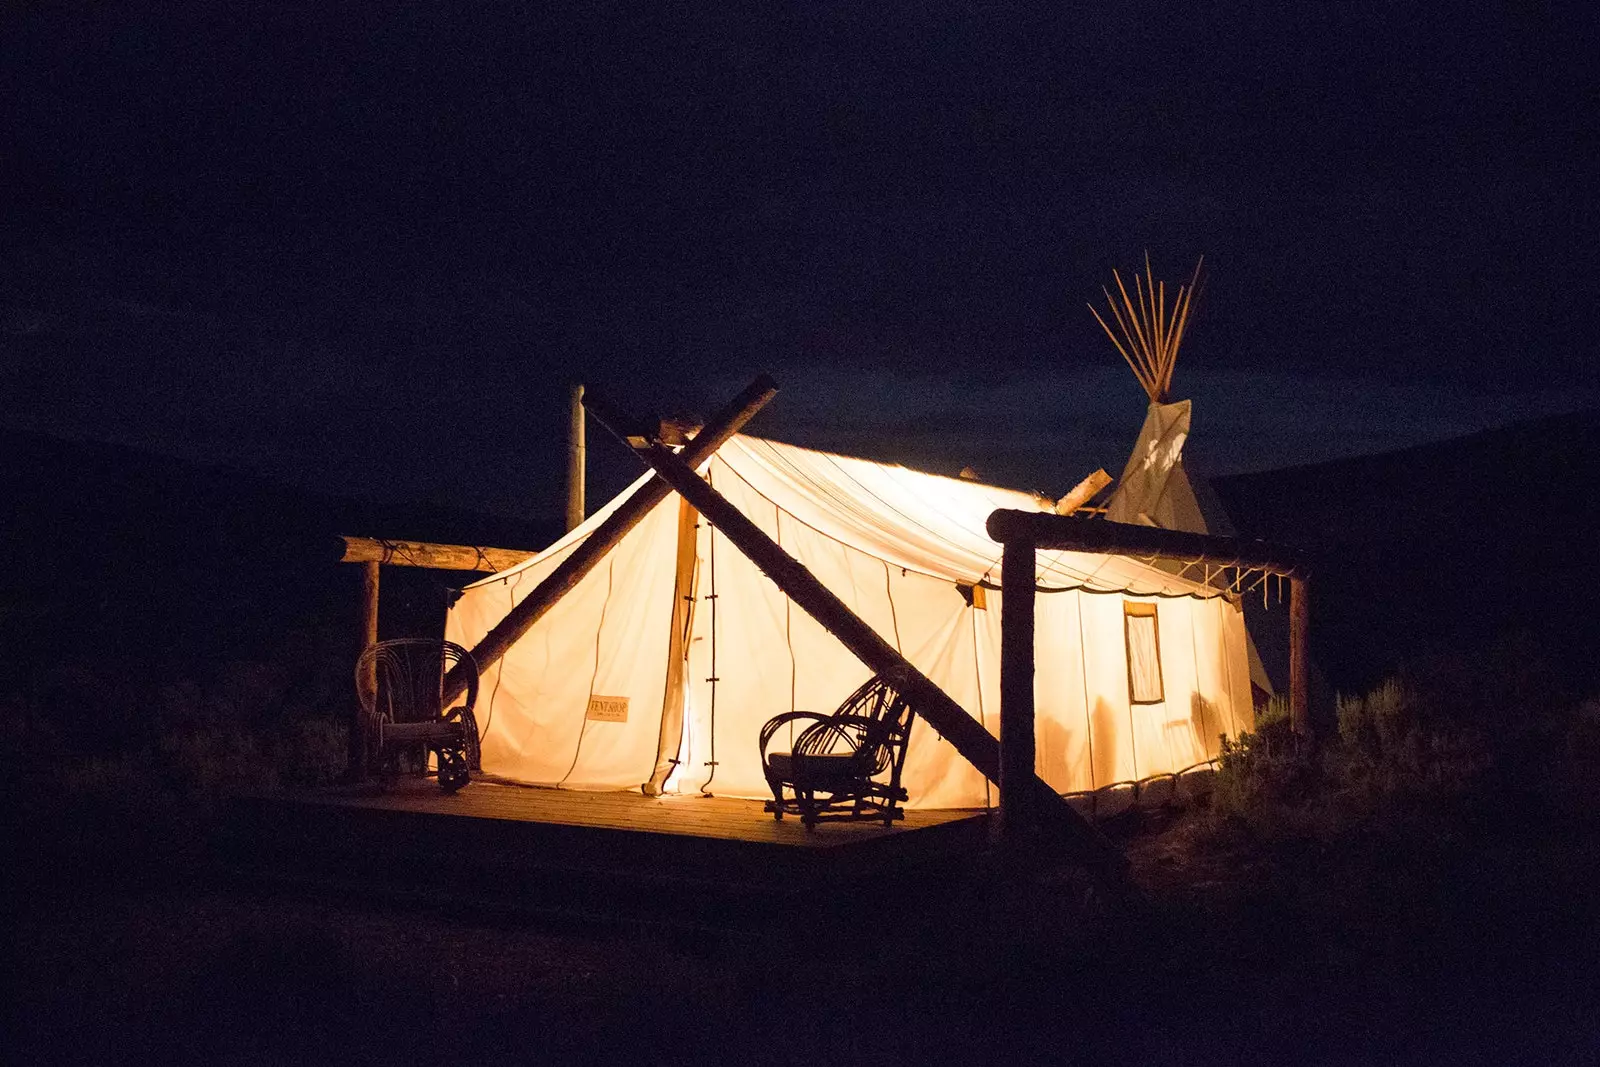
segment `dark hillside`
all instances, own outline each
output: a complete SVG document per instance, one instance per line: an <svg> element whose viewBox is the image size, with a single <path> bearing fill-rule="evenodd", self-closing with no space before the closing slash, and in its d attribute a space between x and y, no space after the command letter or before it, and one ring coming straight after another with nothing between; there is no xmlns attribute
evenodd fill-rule
<svg viewBox="0 0 1600 1067"><path fill-rule="evenodd" d="M426 506L402 506L318 495L235 470L199 466L116 446L0 431L0 559L0 636L7 649L4 693L30 688L65 672L124 681L136 690L178 679L199 679L228 662L279 662L304 657L356 655L358 568L338 563L340 533L530 548L543 547L557 531L506 518ZM424 631L442 618L447 586L464 584L471 576L385 567L381 618L386 636Z"/></svg>
<svg viewBox="0 0 1600 1067"><path fill-rule="evenodd" d="M1561 675L1588 692L1600 684L1599 628L1589 605L1600 576L1595 530L1600 529L1600 410L1516 424L1458 439L1392 453L1216 480L1215 487L1241 532L1310 548L1322 558L1313 600L1313 643L1318 658L1336 686L1362 688L1398 665L1446 649L1472 655L1511 639L1521 639L1526 654L1542 654Z"/></svg>

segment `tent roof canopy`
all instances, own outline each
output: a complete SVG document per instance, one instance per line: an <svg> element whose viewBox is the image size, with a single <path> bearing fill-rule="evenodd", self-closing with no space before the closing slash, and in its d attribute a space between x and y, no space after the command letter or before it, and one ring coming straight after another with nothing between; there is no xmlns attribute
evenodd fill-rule
<svg viewBox="0 0 1600 1067"><path fill-rule="evenodd" d="M821 535L903 569L960 584L999 586L1001 549L984 527L991 513L1000 509L1047 512L1050 505L1029 493L913 470L902 466L824 452L745 435L734 435L699 470L719 483L725 478L735 479L787 517ZM1126 557L1074 551L1037 552L1036 583L1041 592L1072 590L1152 596L1218 597L1222 591ZM633 486L534 559L479 583L498 582L584 539L637 486ZM646 473L638 485L656 476Z"/></svg>

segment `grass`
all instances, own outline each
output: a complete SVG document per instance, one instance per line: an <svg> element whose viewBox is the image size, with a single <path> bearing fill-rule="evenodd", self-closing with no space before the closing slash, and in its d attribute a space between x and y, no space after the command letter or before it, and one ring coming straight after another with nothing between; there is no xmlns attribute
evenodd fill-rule
<svg viewBox="0 0 1600 1067"><path fill-rule="evenodd" d="M749 940L670 926L600 929L440 903L419 904L219 881L194 842L209 802L230 788L322 780L342 766L344 735L330 720L286 719L264 731L177 720L134 752L70 754L16 769L28 786L10 810L34 821L25 841L58 835L47 854L75 861L35 873L15 934L13 1022L18 1061L429 1062L489 1057L588 1063L641 1054L653 1062L920 1062L937 1057L1246 1062L1301 1061L1596 1062L1591 975L1600 967L1600 804L1600 702L1560 701L1542 678L1508 676L1504 663L1433 663L1337 704L1337 730L1315 751L1297 743L1275 714L1226 748L1211 807L1118 825L1140 893L1129 908L1108 908L1077 872L1041 861L1023 868L994 857L938 876L869 887L818 907L868 909L881 918L859 939L797 914L792 928ZM106 865L116 855L157 857L157 864ZM39 751L20 735L10 757Z"/></svg>

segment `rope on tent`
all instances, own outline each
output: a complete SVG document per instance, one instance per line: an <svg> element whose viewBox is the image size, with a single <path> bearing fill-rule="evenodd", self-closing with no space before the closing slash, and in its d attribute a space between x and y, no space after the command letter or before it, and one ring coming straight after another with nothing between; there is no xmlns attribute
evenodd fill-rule
<svg viewBox="0 0 1600 1067"><path fill-rule="evenodd" d="M785 611L784 616L784 629L786 646L790 657L791 673L790 712L797 710L797 661L792 639L792 618L793 600L785 591L784 598ZM776 540L782 548L782 525L783 511L775 502L771 502L774 508ZM789 742L792 750L795 736L795 724L792 720L788 725Z"/></svg>
<svg viewBox="0 0 1600 1067"><path fill-rule="evenodd" d="M710 686L709 713L709 758L704 765L710 768L710 773L699 789L702 795L710 796L709 788L715 777L718 764L716 757L716 711L718 675L717 644L718 627L717 623L718 605L716 553L717 533L716 527L708 520L708 563L710 571L710 591L704 599L710 602L710 676L705 680ZM714 471L707 469L707 481L715 488Z"/></svg>
<svg viewBox="0 0 1600 1067"><path fill-rule="evenodd" d="M903 653L900 631L898 625L898 615L897 608L894 602L892 590L892 577L890 566L887 561L879 561L884 564L885 578L885 593L891 616L891 622L894 630L895 646L896 651Z"/></svg>
<svg viewBox="0 0 1600 1067"><path fill-rule="evenodd" d="M973 653L974 677L976 681L976 689L979 723L987 729L986 712L983 696L984 690L981 662L978 645L978 611L970 607L963 612L970 618L971 623L970 630L972 639ZM992 810L993 806L990 780L984 775L985 809Z"/></svg>
<svg viewBox="0 0 1600 1067"><path fill-rule="evenodd" d="M1201 672L1198 648L1198 627L1195 623L1195 619L1191 616L1189 623L1189 629L1191 637L1191 647L1193 676L1195 680L1195 698L1200 701L1201 735L1202 739L1208 733L1205 722L1206 700L1200 691L1201 687L1200 676ZM1204 742L1202 742L1202 752L1204 749Z"/></svg>
<svg viewBox="0 0 1600 1067"><path fill-rule="evenodd" d="M602 603L600 618L595 630L595 660L589 688L590 697L593 698L595 682L598 676L601 652L601 640L614 584L615 554L613 553L608 563L606 596ZM562 786L574 771L581 755L582 746L588 731L588 722L586 714L580 729L571 764L568 769L557 783L558 788Z"/></svg>
<svg viewBox="0 0 1600 1067"><path fill-rule="evenodd" d="M1076 610L1079 638L1078 646L1079 654L1079 675L1082 683L1091 790L1095 787L1095 769L1093 720L1088 682L1088 654L1083 622L1083 605L1080 601L1073 605Z"/></svg>

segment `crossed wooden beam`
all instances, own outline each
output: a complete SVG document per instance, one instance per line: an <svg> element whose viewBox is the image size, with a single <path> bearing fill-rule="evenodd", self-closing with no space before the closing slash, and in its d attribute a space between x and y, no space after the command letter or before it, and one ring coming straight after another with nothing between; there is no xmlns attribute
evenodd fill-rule
<svg viewBox="0 0 1600 1067"><path fill-rule="evenodd" d="M504 653L611 551L625 535L676 488L659 477L640 487L515 607L470 651L479 672L500 659ZM723 408L685 447L682 455L673 457L693 471L736 433L777 393L776 382L762 374ZM451 671L444 680L446 705L465 691L470 665L464 664ZM585 405L593 415L596 400L586 396Z"/></svg>

